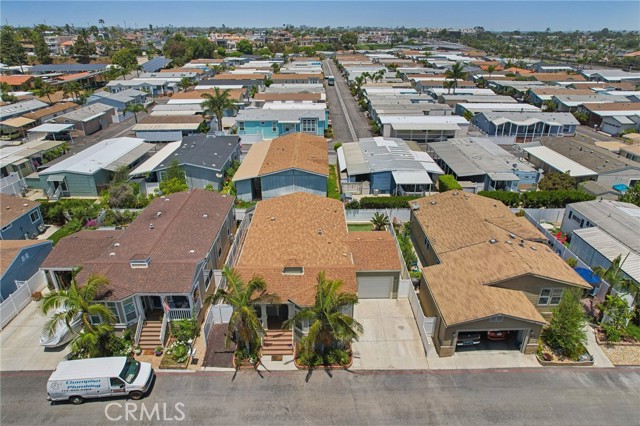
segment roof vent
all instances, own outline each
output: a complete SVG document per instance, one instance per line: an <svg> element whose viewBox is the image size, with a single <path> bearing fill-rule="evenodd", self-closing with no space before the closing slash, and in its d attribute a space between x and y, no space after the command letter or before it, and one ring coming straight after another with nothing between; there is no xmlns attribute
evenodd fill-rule
<svg viewBox="0 0 640 426"><path fill-rule="evenodd" d="M431 202L432 205L434 205L438 203L434 200L432 201Z"/></svg>
<svg viewBox="0 0 640 426"><path fill-rule="evenodd" d="M318 235L323 235L323 230L322 228L318 228L318 232L317 230Z"/></svg>
<svg viewBox="0 0 640 426"><path fill-rule="evenodd" d="M23 207L27 207L30 205L27 203L23 203Z"/></svg>
<svg viewBox="0 0 640 426"><path fill-rule="evenodd" d="M269 219L272 221L275 221L276 220L275 216L273 216Z"/></svg>
<svg viewBox="0 0 640 426"><path fill-rule="evenodd" d="M525 240L521 239L519 245L522 247L524 247L524 241Z"/></svg>
<svg viewBox="0 0 640 426"><path fill-rule="evenodd" d="M515 239L516 238L515 234L511 233L509 234L510 238Z"/></svg>
<svg viewBox="0 0 640 426"><path fill-rule="evenodd" d="M414 202L415 203L411 203L411 210L412 210L416 211L420 209L420 205L419 204Z"/></svg>
<svg viewBox="0 0 640 426"><path fill-rule="evenodd" d="M110 254L109 252L109 256L114 256L117 254L115 252L111 252Z"/></svg>
<svg viewBox="0 0 640 426"><path fill-rule="evenodd" d="M459 192L455 191L452 193L454 196L458 195L458 193Z"/></svg>
<svg viewBox="0 0 640 426"><path fill-rule="evenodd" d="M490 238L489 242L492 244L496 244L497 242L497 240L492 238L491 240Z"/></svg>
<svg viewBox="0 0 640 426"><path fill-rule="evenodd" d="M202 218L203 217L204 218L208 218L208 215L207 214L203 214Z"/></svg>
<svg viewBox="0 0 640 426"><path fill-rule="evenodd" d="M512 242L510 240L506 240L505 242L510 245L512 245Z"/></svg>
<svg viewBox="0 0 640 426"><path fill-rule="evenodd" d="M156 217L160 217L162 214L161 210L160 212L159 210L156 214Z"/></svg>
<svg viewBox="0 0 640 426"><path fill-rule="evenodd" d="M117 243L114 244L114 247L119 247L121 244L117 242Z"/></svg>
<svg viewBox="0 0 640 426"><path fill-rule="evenodd" d="M152 223L149 224L149 229L151 230L155 228L154 224Z"/></svg>
<svg viewBox="0 0 640 426"><path fill-rule="evenodd" d="M194 254L195 253L195 249L194 251L193 249L189 251L190 254Z"/></svg>

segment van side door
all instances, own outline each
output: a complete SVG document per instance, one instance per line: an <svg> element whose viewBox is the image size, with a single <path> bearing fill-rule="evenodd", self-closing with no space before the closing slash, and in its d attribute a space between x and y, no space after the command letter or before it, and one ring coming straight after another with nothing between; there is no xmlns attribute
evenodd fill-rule
<svg viewBox="0 0 640 426"><path fill-rule="evenodd" d="M123 395L126 394L126 386L124 381L118 377L112 377L109 379L110 391L111 395L115 396L119 395Z"/></svg>

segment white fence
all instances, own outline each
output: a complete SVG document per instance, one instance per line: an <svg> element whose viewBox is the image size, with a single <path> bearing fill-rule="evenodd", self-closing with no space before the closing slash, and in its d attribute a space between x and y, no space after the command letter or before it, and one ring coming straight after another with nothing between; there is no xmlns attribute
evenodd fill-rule
<svg viewBox="0 0 640 426"><path fill-rule="evenodd" d="M228 323L233 311L232 305L220 304L218 305L211 305L208 311L203 324L204 339L206 344L209 335L214 324L221 324Z"/></svg>
<svg viewBox="0 0 640 426"><path fill-rule="evenodd" d="M433 336L436 328L437 321L437 317L426 317L423 312L421 305L416 292L412 288L409 291L409 300L421 338L425 352L427 353L429 346L429 337Z"/></svg>
<svg viewBox="0 0 640 426"><path fill-rule="evenodd" d="M410 208L403 209L399 208L397 209L346 209L345 212L346 222L369 222L373 217L377 213L388 215L390 222L395 218L400 221L405 222L410 220Z"/></svg>
<svg viewBox="0 0 640 426"><path fill-rule="evenodd" d="M0 180L0 193L11 195L21 195L22 191L28 187L24 179L20 177L19 172L15 172L1 179Z"/></svg>
<svg viewBox="0 0 640 426"><path fill-rule="evenodd" d="M20 285L17 290L0 303L0 330L4 328L9 322L31 302L31 296L33 292L41 290L47 285L46 277L44 271L39 271L27 281Z"/></svg>
<svg viewBox="0 0 640 426"><path fill-rule="evenodd" d="M524 209L525 213L532 219L536 222L561 223L565 212L565 208L558 208L556 209ZM517 208L512 208L512 212L516 213L521 210Z"/></svg>

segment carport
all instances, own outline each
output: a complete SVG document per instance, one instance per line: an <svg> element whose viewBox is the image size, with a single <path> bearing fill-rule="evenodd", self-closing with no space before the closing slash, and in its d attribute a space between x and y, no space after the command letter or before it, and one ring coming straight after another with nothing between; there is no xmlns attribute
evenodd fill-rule
<svg viewBox="0 0 640 426"><path fill-rule="evenodd" d="M55 141L64 140L68 140L73 144L73 139L71 135L70 131L75 127L74 124L60 124L46 123L39 126L29 129L27 133L33 134L37 134L42 133L46 134L45 138L51 138Z"/></svg>

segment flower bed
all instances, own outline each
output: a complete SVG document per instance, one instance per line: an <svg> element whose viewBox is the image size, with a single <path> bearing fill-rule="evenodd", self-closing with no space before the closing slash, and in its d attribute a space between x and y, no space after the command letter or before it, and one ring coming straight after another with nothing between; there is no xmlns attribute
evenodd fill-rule
<svg viewBox="0 0 640 426"><path fill-rule="evenodd" d="M584 351L587 356L588 355L589 359L576 361L564 356L548 346L543 342L541 342L536 357L539 363L544 366L593 366L594 364L593 358L587 351L585 347Z"/></svg>
<svg viewBox="0 0 640 426"><path fill-rule="evenodd" d="M188 352L189 354L189 347L184 343L176 341L172 339L165 349L163 355L159 368L162 369L185 369L188 367L189 359Z"/></svg>
<svg viewBox="0 0 640 426"><path fill-rule="evenodd" d="M345 350L338 350L334 349L323 356L315 354L315 357L309 360L304 356L299 353L298 344L296 344L294 354L294 364L299 370L304 370L316 368L341 369L347 369L351 367L353 363L353 357L350 346Z"/></svg>
<svg viewBox="0 0 640 426"><path fill-rule="evenodd" d="M595 334L597 343L612 363L617 366L631 366L640 365L640 342L627 336L623 336L620 342L610 342L608 341L604 332L601 328L597 328Z"/></svg>
<svg viewBox="0 0 640 426"><path fill-rule="evenodd" d="M233 362L233 367L237 369L256 369L260 365L261 353L261 347L259 347L254 355L248 355L246 350L240 349L236 349L232 360Z"/></svg>

